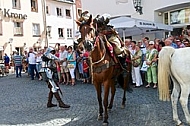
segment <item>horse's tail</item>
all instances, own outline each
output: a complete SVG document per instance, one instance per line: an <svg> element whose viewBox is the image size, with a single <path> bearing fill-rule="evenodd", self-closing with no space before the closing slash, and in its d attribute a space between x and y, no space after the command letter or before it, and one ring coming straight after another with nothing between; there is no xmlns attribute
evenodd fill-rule
<svg viewBox="0 0 190 126"><path fill-rule="evenodd" d="M170 47L163 47L161 51L159 52L158 69L158 85L159 95L159 99L163 101L168 101L170 100L169 85L170 87L169 82L170 69L171 61L171 57L175 50L174 48Z"/></svg>

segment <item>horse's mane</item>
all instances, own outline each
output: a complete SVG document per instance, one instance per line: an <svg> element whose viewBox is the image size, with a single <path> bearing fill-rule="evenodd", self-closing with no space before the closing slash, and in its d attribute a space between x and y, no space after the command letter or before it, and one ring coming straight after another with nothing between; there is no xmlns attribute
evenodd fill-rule
<svg viewBox="0 0 190 126"><path fill-rule="evenodd" d="M105 49L102 47L105 46L105 41L103 40L104 39L100 37L99 40L100 50L101 50ZM104 45L103 46L103 44L104 44Z"/></svg>

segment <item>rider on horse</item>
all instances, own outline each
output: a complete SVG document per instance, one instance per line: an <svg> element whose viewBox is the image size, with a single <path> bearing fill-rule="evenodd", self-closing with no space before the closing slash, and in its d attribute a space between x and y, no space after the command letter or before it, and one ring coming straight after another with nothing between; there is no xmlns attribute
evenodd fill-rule
<svg viewBox="0 0 190 126"><path fill-rule="evenodd" d="M123 76L127 76L127 74L130 74L131 69L131 65L130 60L128 63L128 59L130 59L130 53L128 49L128 48L125 47L123 42L111 25L108 25L109 21L109 19L108 15L99 16L99 14L93 21L92 23L91 23L95 29L94 32L92 29L92 33L95 32L96 36L98 36L104 39L105 39L106 42L105 42L107 50L109 51L110 55L115 63L115 67L117 68L121 67L124 71L123 72ZM85 11L85 12L81 14L81 18L77 21L81 22L81 26L82 25L88 22L90 16L89 15L88 11ZM127 87L127 91L132 92L132 90L128 84ZM86 39L85 35L84 38L82 39ZM95 42L94 44L96 44Z"/></svg>
<svg viewBox="0 0 190 126"><path fill-rule="evenodd" d="M98 15L93 21L95 25L94 27L96 28L97 34L101 36L105 35L108 40L110 44L108 45L108 49L110 52L111 56L114 56L114 54L119 57L126 57L124 56L128 55L127 50L129 49L125 48L124 44L120 38L117 33L113 28L113 26L109 25L108 26L109 20L109 15L101 15L103 16ZM79 21L81 22L85 22L89 19L89 15L88 11L86 11L82 13L80 18Z"/></svg>

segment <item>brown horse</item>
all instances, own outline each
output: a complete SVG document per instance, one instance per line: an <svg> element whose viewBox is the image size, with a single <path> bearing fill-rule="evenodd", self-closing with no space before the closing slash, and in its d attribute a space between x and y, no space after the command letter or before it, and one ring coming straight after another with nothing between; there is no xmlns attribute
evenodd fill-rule
<svg viewBox="0 0 190 126"><path fill-rule="evenodd" d="M86 50L90 51L91 69L92 78L92 82L94 85L96 89L99 106L99 111L98 120L102 120L103 118L103 110L104 112L105 110L104 115L103 125L108 125L108 109L112 109L115 93L116 89L115 84L115 80L118 79L118 82L124 90L122 102L122 107L124 108L125 106L126 96L126 90L129 89L129 76L131 68L131 66L130 65L126 65L125 58L124 60L125 64L124 69L116 64L111 56L107 46L109 42L108 43L107 37L103 34L98 33L96 29L94 28L95 24L93 24L92 16L90 16L88 20L84 22L76 21L77 23L80 27L81 37L83 41L79 44L79 46L83 46ZM101 91L102 93L102 84L104 88L104 98L103 102L104 106L104 111L103 109ZM109 104L108 106L108 102L109 92L111 88L111 99Z"/></svg>

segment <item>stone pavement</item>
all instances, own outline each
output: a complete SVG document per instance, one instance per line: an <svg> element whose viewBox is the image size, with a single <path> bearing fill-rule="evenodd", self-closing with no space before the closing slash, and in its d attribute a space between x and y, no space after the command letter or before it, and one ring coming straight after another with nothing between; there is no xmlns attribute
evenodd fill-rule
<svg viewBox="0 0 190 126"><path fill-rule="evenodd" d="M26 75L21 78L16 78L13 74L5 77L0 77L0 93L1 91L0 100L0 126L61 126L101 126L103 121L97 121L98 109L98 104L96 96L95 87L91 84L82 84L78 82L76 86L70 86L62 85L60 86L63 92L63 96L64 102L71 105L71 109L61 109L57 107L53 108L46 108L48 90L47 86L44 81L32 80ZM139 87L141 88L134 88L133 93L127 93L126 109L121 109L122 93L123 95L121 88L117 88L113 109L109 113L109 126L174 126L175 124L172 119L171 102L163 102L158 100L158 94L157 89ZM185 119L180 105L178 105L180 117L184 123ZM54 103L56 103L54 98Z"/></svg>

